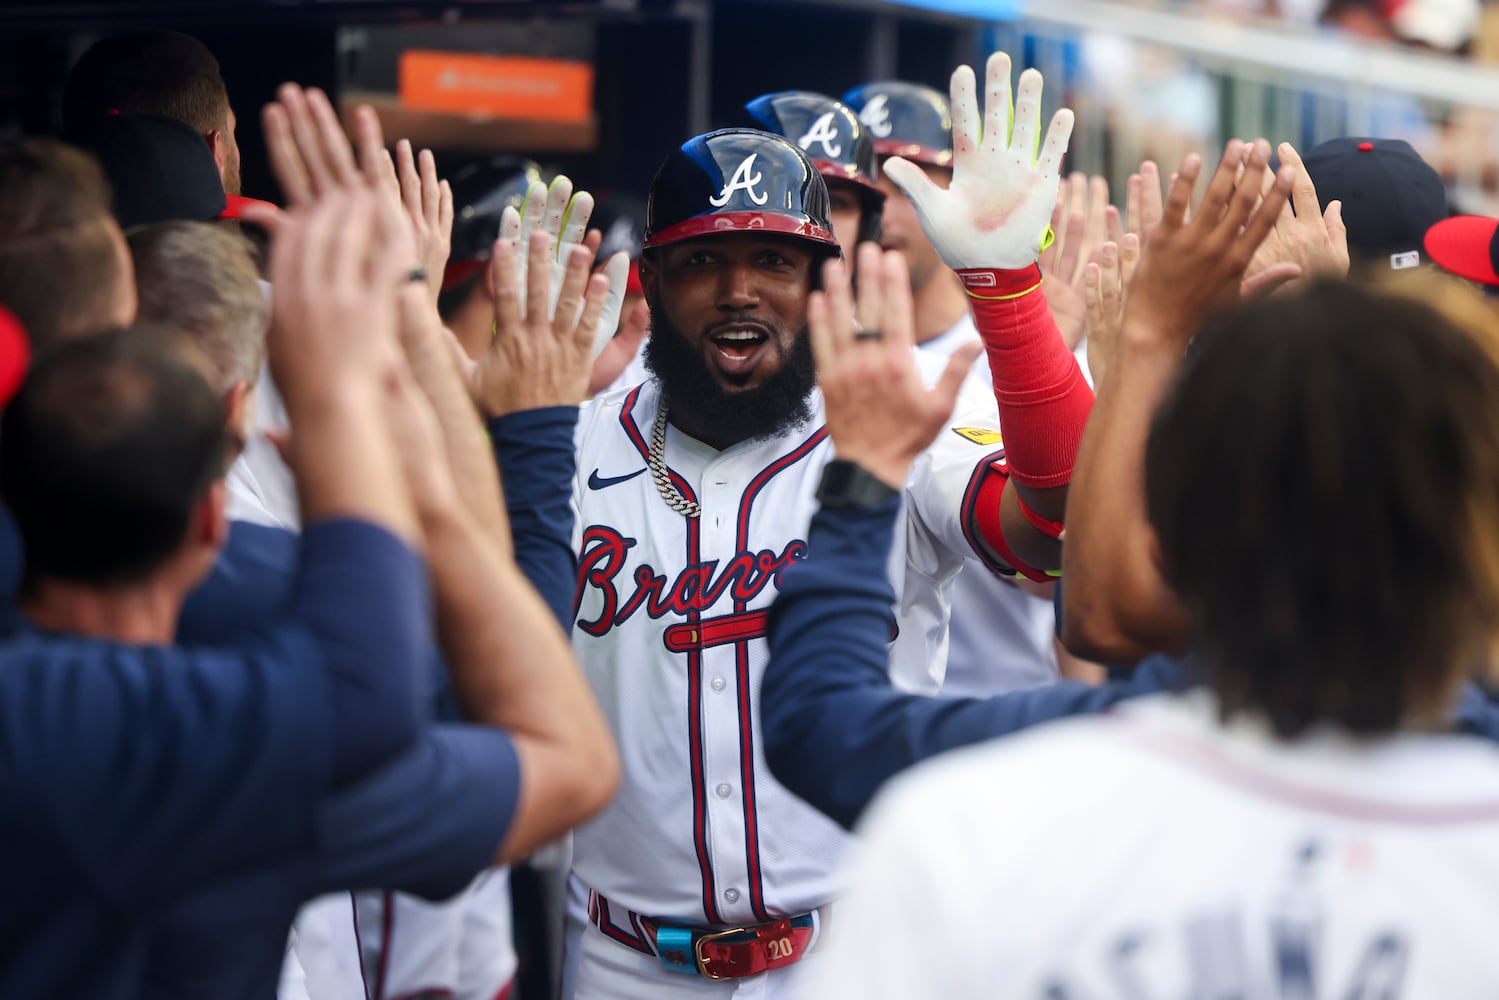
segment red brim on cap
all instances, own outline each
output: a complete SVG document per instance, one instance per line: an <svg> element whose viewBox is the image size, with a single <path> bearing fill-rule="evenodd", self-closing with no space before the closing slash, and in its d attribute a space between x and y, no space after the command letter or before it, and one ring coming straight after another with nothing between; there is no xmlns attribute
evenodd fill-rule
<svg viewBox="0 0 1499 1000"><path fill-rule="evenodd" d="M441 291L448 291L461 284L473 275L483 270L488 264L488 260L465 260L463 261L450 261L446 266L441 287Z"/></svg>
<svg viewBox="0 0 1499 1000"><path fill-rule="evenodd" d="M16 316L6 308L0 305L0 407L9 402L19 388L25 376L30 360L29 342L24 327Z"/></svg>
<svg viewBox="0 0 1499 1000"><path fill-rule="evenodd" d="M882 203L887 198L886 193L880 189L866 177L860 174L853 168L823 160L813 160L814 165L827 182L841 182L855 186L864 194L875 197Z"/></svg>
<svg viewBox="0 0 1499 1000"><path fill-rule="evenodd" d="M631 260L629 269L626 288L626 296L640 296L644 294L639 275L639 266L637 260Z"/></svg>
<svg viewBox="0 0 1499 1000"><path fill-rule="evenodd" d="M276 207L273 203L237 195L225 194L226 206L224 211L220 213L219 219L238 220L242 217L246 209L253 206L275 211Z"/></svg>
<svg viewBox="0 0 1499 1000"><path fill-rule="evenodd" d="M874 142L875 152L880 156L898 156L911 161L935 166L950 167L954 158L951 149L940 149L915 143L904 142L899 140L881 139Z"/></svg>
<svg viewBox="0 0 1499 1000"><path fill-rule="evenodd" d="M786 215L746 211L695 216L650 236L645 242L643 248L647 249L695 237L741 233L770 233L794 236L837 247L837 242L830 231L810 221Z"/></svg>
<svg viewBox="0 0 1499 1000"><path fill-rule="evenodd" d="M1477 216L1458 216L1436 223L1427 231L1424 242L1427 254L1441 268L1467 279L1490 285L1499 285L1499 273L1496 273L1493 250L1496 232L1499 228L1499 219Z"/></svg>

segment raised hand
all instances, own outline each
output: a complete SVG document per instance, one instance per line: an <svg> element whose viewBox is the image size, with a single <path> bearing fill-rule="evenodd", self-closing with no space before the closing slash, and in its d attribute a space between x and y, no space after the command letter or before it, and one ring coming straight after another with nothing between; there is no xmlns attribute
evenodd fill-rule
<svg viewBox="0 0 1499 1000"><path fill-rule="evenodd" d="M954 159L951 186L941 189L917 166L897 156L885 162L885 172L911 199L925 232L946 264L957 271L1020 270L1038 262L1057 200L1060 166L1073 128L1073 112L1064 108L1054 115L1044 141L1040 144L1039 123L1042 75L1032 68L1021 74L1015 104L1011 103L1010 58L1002 52L990 56L986 70L986 94L981 125L973 69L961 65L951 77ZM986 275L964 276L983 283Z"/></svg>
<svg viewBox="0 0 1499 1000"><path fill-rule="evenodd" d="M598 338L611 285L604 274L590 274L592 252L584 246L573 246L556 296L552 294L553 241L545 230L534 230L528 237L528 263L522 279L521 257L513 243L501 237L495 244L490 267L496 294L496 332L488 351L470 370L470 389L478 406L490 417L546 406L579 404L586 396L593 357L593 346ZM523 303L556 301L553 314L536 309L523 313Z"/></svg>
<svg viewBox="0 0 1499 1000"><path fill-rule="evenodd" d="M1202 167L1201 157L1192 153L1185 158L1172 185L1162 219L1142 255L1125 308L1126 325L1154 337L1163 337L1182 350L1209 315L1232 304L1243 293L1257 293L1301 274L1296 264L1278 262L1246 283L1246 270L1285 206L1296 171L1284 165L1268 187L1263 186L1270 155L1269 143L1262 139L1249 146L1238 140L1229 141L1194 218L1187 221L1192 192Z"/></svg>
<svg viewBox="0 0 1499 1000"><path fill-rule="evenodd" d="M1281 163L1294 171L1291 200L1281 209L1275 225L1259 248L1248 270L1249 275L1257 275L1277 264L1289 263L1299 267L1302 279L1324 276L1341 277L1348 273L1350 261L1346 227L1342 221L1340 201L1329 202L1325 213L1321 208L1315 186L1298 153L1290 143L1281 143L1278 149Z"/></svg>
<svg viewBox="0 0 1499 1000"><path fill-rule="evenodd" d="M415 156L410 141L402 138L396 145L395 166L398 177L401 200L413 230L423 268L426 272L428 290L434 306L441 291L444 271L450 254L453 219L453 197L448 181L438 179L433 153L425 148Z"/></svg>
<svg viewBox="0 0 1499 1000"><path fill-rule="evenodd" d="M1127 183L1125 220L1124 231L1136 236L1143 247L1162 220L1164 208L1160 172L1156 163L1148 160L1142 162L1139 173L1131 175ZM1174 174L1170 182L1176 182Z"/></svg>
<svg viewBox="0 0 1499 1000"><path fill-rule="evenodd" d="M876 244L864 243L858 249L859 294L856 303L851 293L848 266L840 259L831 260L824 266L823 289L812 293L808 302L808 323L818 374L826 405L826 423L838 457L854 462L893 488L902 488L916 457L930 445L950 417L961 385L981 348L977 342L962 346L952 355L939 382L928 390L914 363L914 317L905 259L898 251L882 252Z"/></svg>
<svg viewBox="0 0 1499 1000"><path fill-rule="evenodd" d="M1070 350L1075 349L1087 333L1087 311L1084 296L1084 277L1089 264L1095 262L1106 239L1118 242L1122 234L1119 211L1110 204L1107 179L1099 176L1091 177L1076 171L1060 187L1051 223L1054 240L1040 253L1039 262L1045 280L1042 289L1062 337Z"/></svg>
<svg viewBox="0 0 1499 1000"><path fill-rule="evenodd" d="M1084 289L1089 336L1087 348L1088 361L1096 389L1102 382L1113 359L1123 321L1124 304L1140 257L1140 239L1135 233L1127 233L1118 247L1110 241L1101 248L1097 261L1089 262L1085 270Z"/></svg>
<svg viewBox="0 0 1499 1000"><path fill-rule="evenodd" d="M287 83L278 88L276 101L264 106L262 119L270 163L289 208L306 207L335 189L347 190L365 183L370 175L357 164L349 141L328 97L318 88L304 89L295 84ZM378 121L369 109L356 112L356 123L366 129L372 121L378 143Z"/></svg>
<svg viewBox="0 0 1499 1000"><path fill-rule="evenodd" d="M507 206L502 214L499 241L510 243L516 250L520 265L519 288L529 289L528 273L533 257L528 251L532 234L540 231L547 235L553 249L547 260L551 275L549 283L552 297L547 306L548 317L554 312L575 248L587 246L591 262L598 240L587 238L587 225L594 207L594 197L588 192L574 192L571 179L559 175L549 187L538 182L532 185L520 209ZM618 325L625 295L629 269L629 256L622 251L611 258L601 270L609 283L597 340L592 346L593 357L599 355L609 343ZM528 315L528 296L519 303L521 317Z"/></svg>
<svg viewBox="0 0 1499 1000"><path fill-rule="evenodd" d="M392 224L374 192L357 186L347 191L335 190L280 215L274 226L267 273L274 288L268 344L272 374L287 401L317 398L321 388L346 373L356 378L377 378L389 370L399 357L396 335L397 299L409 277L416 255L409 233ZM274 210L256 209L246 217L258 222Z"/></svg>

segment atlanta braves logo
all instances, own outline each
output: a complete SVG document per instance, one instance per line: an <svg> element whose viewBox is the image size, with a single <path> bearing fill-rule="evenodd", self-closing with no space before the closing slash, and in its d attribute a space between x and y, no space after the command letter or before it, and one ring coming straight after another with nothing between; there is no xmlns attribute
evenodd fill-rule
<svg viewBox="0 0 1499 1000"><path fill-rule="evenodd" d="M749 603L776 582L782 569L804 558L808 547L803 539L789 541L779 554L769 549L740 552L722 566L717 559L686 566L672 579L645 563L636 567L630 579L633 587L623 591L619 578L625 567L628 551L638 543L609 526L590 526L583 534L576 592L575 614L590 587L603 598L599 613L590 620L579 619L576 626L591 635L602 636L643 609L649 617L682 616L711 609L727 592L735 602Z"/></svg>
<svg viewBox="0 0 1499 1000"><path fill-rule="evenodd" d="M756 205L764 205L768 200L768 194L755 189L763 181L763 175L753 171L753 165L757 154L752 153L738 165L729 182L725 184L719 195L708 199L712 206L722 208L727 204L735 191L745 191L750 201Z"/></svg>
<svg viewBox="0 0 1499 1000"><path fill-rule="evenodd" d="M859 115L860 121L877 137L884 138L889 136L892 130L887 103L887 96L882 94L874 97L864 106Z"/></svg>
<svg viewBox="0 0 1499 1000"><path fill-rule="evenodd" d="M797 142L802 149L810 153L813 143L821 145L828 158L835 158L841 155L841 145L838 141L838 134L833 125L835 114L830 111L820 116Z"/></svg>

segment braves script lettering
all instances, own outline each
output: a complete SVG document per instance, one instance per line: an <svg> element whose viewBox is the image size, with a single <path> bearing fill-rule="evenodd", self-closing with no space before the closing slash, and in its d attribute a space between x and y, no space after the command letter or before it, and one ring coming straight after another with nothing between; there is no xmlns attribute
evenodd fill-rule
<svg viewBox="0 0 1499 1000"><path fill-rule="evenodd" d="M756 205L765 205L768 200L768 194L755 189L763 181L763 174L753 172L753 165L757 154L751 154L741 162L728 182L717 197L709 197L710 205L721 208L727 204L736 190L744 190L750 201Z"/></svg>
<svg viewBox="0 0 1499 1000"><path fill-rule="evenodd" d="M656 571L650 564L640 564L626 580L621 582L628 552L638 542L607 526L591 526L583 533L574 614L591 588L602 596L602 604L596 618L578 620L577 626L590 635L602 636L615 626L621 625L643 608L650 618L709 611L727 592L735 602L749 603L775 582L783 568L804 558L808 547L802 539L789 541L778 555L774 550L742 551L722 565L717 559L685 566L673 579Z"/></svg>

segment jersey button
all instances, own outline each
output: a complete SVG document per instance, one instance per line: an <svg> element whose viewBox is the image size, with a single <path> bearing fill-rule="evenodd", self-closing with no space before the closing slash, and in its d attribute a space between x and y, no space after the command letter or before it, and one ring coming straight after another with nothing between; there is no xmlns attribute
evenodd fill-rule
<svg viewBox="0 0 1499 1000"><path fill-rule="evenodd" d="M716 677L712 679L710 686L714 692L722 692L726 686L726 682L724 678L720 677Z"/></svg>
<svg viewBox="0 0 1499 1000"><path fill-rule="evenodd" d="M739 898L740 894L736 889L731 888L724 891L724 896L725 900L731 903L737 902Z"/></svg>
<svg viewBox="0 0 1499 1000"><path fill-rule="evenodd" d="M732 792L731 786L727 783L721 783L716 786L715 791L720 798L728 798Z"/></svg>

